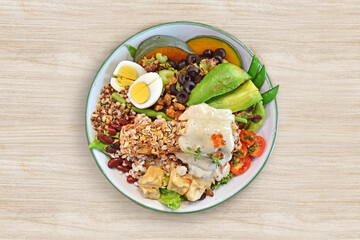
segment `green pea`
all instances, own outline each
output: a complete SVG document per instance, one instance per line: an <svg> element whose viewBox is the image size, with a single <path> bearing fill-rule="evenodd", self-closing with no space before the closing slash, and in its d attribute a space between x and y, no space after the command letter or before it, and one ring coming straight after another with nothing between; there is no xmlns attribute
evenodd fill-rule
<svg viewBox="0 0 360 240"><path fill-rule="evenodd" d="M272 101L276 96L278 92L279 86L278 84L277 86L269 90L261 95L263 99L263 101L262 99L264 105Z"/></svg>

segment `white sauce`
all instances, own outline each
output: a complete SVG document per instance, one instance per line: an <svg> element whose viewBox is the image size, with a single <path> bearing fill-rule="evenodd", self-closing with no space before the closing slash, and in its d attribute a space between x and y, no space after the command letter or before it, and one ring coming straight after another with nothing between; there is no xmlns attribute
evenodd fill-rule
<svg viewBox="0 0 360 240"><path fill-rule="evenodd" d="M232 152L234 148L234 139L231 126L234 121L234 117L230 109L216 109L204 103L191 106L178 118L181 120L187 120L186 127L186 133L179 138L179 146L185 152L176 154L177 157L189 165L189 174L209 180L214 178L218 179L220 175L224 175L227 171L220 171L221 167L224 166L232 157ZM211 155L220 150L223 155L223 159L219 161L221 166L214 164L210 158L206 156L201 156L195 162L194 155L186 153L191 149L191 151L196 151L199 147L202 155ZM225 146L218 148L214 148L211 138L212 134L222 134L226 144Z"/></svg>

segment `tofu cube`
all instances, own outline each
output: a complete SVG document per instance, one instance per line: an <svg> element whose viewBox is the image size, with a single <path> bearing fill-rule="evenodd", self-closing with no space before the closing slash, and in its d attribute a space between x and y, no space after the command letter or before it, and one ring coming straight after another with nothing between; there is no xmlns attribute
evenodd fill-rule
<svg viewBox="0 0 360 240"><path fill-rule="evenodd" d="M195 177L193 176L192 178L192 182L188 190L185 195L188 200L191 201L196 201L200 199L202 195L205 191L207 189L210 187L211 182L205 180L201 178Z"/></svg>
<svg viewBox="0 0 360 240"><path fill-rule="evenodd" d="M138 183L139 186L143 193L145 198L146 197L152 199L158 199L160 198L160 194L159 189L162 185L164 177L165 172L161 167L152 165L147 170L144 175L139 178Z"/></svg>
<svg viewBox="0 0 360 240"><path fill-rule="evenodd" d="M191 182L191 176L189 175L180 176L174 168L171 172L169 182L167 188L168 189L176 192L181 195L185 194L189 189Z"/></svg>
<svg viewBox="0 0 360 240"><path fill-rule="evenodd" d="M160 197L160 193L159 188L147 187L141 187L140 185L140 189L142 190L144 197L152 199L159 199Z"/></svg>

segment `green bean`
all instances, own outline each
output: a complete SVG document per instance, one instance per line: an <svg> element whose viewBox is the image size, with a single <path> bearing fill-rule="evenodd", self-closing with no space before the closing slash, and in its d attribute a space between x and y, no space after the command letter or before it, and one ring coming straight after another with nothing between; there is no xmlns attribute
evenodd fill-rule
<svg viewBox="0 0 360 240"><path fill-rule="evenodd" d="M248 73L252 78L253 79L254 79L258 72L259 68L259 61L257 57L255 56L257 55L254 55L249 69L248 72Z"/></svg>
<svg viewBox="0 0 360 240"><path fill-rule="evenodd" d="M142 109L132 106L131 109L136 112L141 114L142 113L150 117L155 117L159 115L163 117L165 120L170 121L174 120L174 119L170 117L163 112L153 111L155 110L149 109ZM113 93L112 96L115 100L121 103L126 103L126 100L120 96L116 93Z"/></svg>
<svg viewBox="0 0 360 240"><path fill-rule="evenodd" d="M272 101L276 96L278 92L279 86L278 84L277 86L269 90L261 95L263 99L263 103L264 105Z"/></svg>
<svg viewBox="0 0 360 240"><path fill-rule="evenodd" d="M165 120L170 121L174 120L174 119L170 117L163 112L157 111L155 111L151 109L140 109L136 107L132 106L134 107L131 107L131 109L138 113L142 113L150 117L155 117L159 115L163 117Z"/></svg>
<svg viewBox="0 0 360 240"><path fill-rule="evenodd" d="M117 101L123 104L127 103L126 102L126 100L120 96L118 95L120 94L114 93L112 94L112 98L113 98Z"/></svg>
<svg viewBox="0 0 360 240"><path fill-rule="evenodd" d="M260 71L253 80L252 80L255 86L259 89L260 89L264 82L266 77L266 70L264 64Z"/></svg>
<svg viewBox="0 0 360 240"><path fill-rule="evenodd" d="M247 120L247 119L241 117L235 116L235 121L245 123L249 122Z"/></svg>

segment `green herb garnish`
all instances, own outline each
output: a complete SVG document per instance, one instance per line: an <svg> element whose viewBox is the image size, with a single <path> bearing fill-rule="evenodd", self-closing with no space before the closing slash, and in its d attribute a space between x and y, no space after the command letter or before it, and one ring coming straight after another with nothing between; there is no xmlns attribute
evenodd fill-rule
<svg viewBox="0 0 360 240"><path fill-rule="evenodd" d="M194 155L194 161L196 161L201 158L199 157L202 156L200 147L199 147L195 150L194 150L189 147L186 149L186 151L189 155L190 154ZM188 156L187 154L186 156Z"/></svg>
<svg viewBox="0 0 360 240"><path fill-rule="evenodd" d="M220 161L224 158L218 157L217 157L210 155L209 157L212 161L213 164L215 164L220 167L222 166L220 163Z"/></svg>

